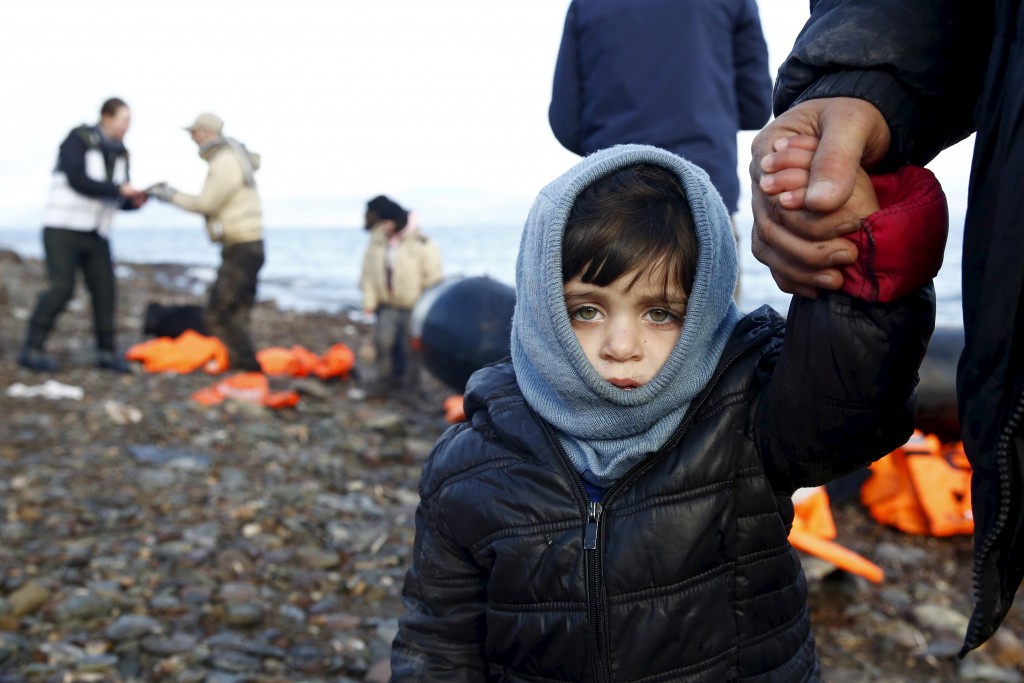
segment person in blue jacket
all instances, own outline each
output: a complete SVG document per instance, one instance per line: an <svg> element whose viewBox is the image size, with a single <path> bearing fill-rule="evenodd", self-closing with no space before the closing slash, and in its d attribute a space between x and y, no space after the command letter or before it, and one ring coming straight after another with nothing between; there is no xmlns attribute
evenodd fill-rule
<svg viewBox="0 0 1024 683"><path fill-rule="evenodd" d="M737 165L737 131L761 129L771 115L772 82L768 64L768 54L755 0L573 0L568 10L554 75L549 121L555 137L567 149L581 156L620 143L643 143L667 149L706 170L731 215L737 211L739 188Z"/></svg>

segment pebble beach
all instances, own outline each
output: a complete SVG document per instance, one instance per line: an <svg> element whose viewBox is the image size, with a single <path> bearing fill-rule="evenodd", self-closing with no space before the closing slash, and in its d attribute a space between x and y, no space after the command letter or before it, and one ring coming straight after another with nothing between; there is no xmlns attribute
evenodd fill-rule
<svg viewBox="0 0 1024 683"><path fill-rule="evenodd" d="M205 373L115 374L95 368L89 301L82 285L47 345L64 369L52 375L31 374L14 363L35 298L46 282L43 263L0 250L0 683L101 681L105 682L250 683L387 681L388 656L401 608L400 593L412 546L419 471L435 439L447 428L441 403L451 391L430 377L417 398L367 395L360 382L367 376L369 327L343 313L295 312L263 300L252 314L256 347L300 345L318 354L340 341L356 351L356 373L347 379L271 378L271 389L292 389L301 395L296 407L274 410L238 399L207 407L191 400L192 393L217 381ZM937 683L951 681L1024 682L1024 617L1015 609L991 643L962 660L956 658L971 608L971 537L933 538L907 535L874 523L855 499L832 505L841 543L873 560L887 572L880 586L841 572L813 558L805 558L814 628L826 681L833 683ZM146 304L202 304L183 265L118 264L118 334L122 349L141 341ZM49 397L40 388L48 379L60 383L64 395Z"/></svg>

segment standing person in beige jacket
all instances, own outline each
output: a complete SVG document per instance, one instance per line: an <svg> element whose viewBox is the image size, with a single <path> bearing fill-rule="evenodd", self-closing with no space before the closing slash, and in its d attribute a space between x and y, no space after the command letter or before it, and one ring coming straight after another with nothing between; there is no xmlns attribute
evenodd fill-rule
<svg viewBox="0 0 1024 683"><path fill-rule="evenodd" d="M249 331L250 314L256 298L258 274L264 262L264 252L261 205L254 177L260 163L259 155L248 151L239 141L222 136L224 121L212 113L203 113L187 128L199 148L199 154L210 166L201 194L191 195L180 192L165 183L160 183L147 190L150 195L191 212L204 215L210 242L222 243L222 260L216 279L211 288L205 318L208 329L227 346L231 368L243 371L261 372Z"/></svg>
<svg viewBox="0 0 1024 683"><path fill-rule="evenodd" d="M376 315L375 342L378 393L402 392L411 397L419 388L420 361L410 345L409 323L412 308L424 290L440 281L442 277L440 253L435 243L418 231L416 216L385 196L381 195L367 202L366 227L370 232L370 241L364 256L360 284L363 294L363 311Z"/></svg>

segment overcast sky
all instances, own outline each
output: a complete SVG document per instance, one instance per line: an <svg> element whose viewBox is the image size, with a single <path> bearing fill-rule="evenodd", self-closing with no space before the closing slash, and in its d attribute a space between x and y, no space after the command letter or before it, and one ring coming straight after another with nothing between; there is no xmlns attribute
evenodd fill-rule
<svg viewBox="0 0 1024 683"><path fill-rule="evenodd" d="M126 142L132 154L133 181L140 187L162 179L187 192L197 192L207 169L183 128L201 111L212 110L226 120L225 132L263 155L263 167L257 176L269 226L355 226L367 199L382 192L417 210L426 225L520 225L538 189L578 160L553 139L546 116L554 64L568 0L520 0L514 4L461 0L380 0L320 2L297 0L270 3L179 0L163 3L111 0L99 2L8 2L0 13L0 83L3 144L0 150L0 227L37 227L58 145L73 125L96 122L100 103L110 95L120 96L130 104L134 118ZM807 16L808 0L759 0L773 76ZM971 150L963 146L942 156L934 166L954 204L965 188ZM180 225L185 217L166 206L148 206L136 214L119 216L117 226ZM750 134L742 134L741 157L749 148Z"/></svg>

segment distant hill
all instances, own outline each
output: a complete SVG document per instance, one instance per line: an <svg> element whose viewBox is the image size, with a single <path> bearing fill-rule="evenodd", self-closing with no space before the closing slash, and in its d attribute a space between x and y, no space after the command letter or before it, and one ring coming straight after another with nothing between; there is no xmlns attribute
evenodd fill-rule
<svg viewBox="0 0 1024 683"><path fill-rule="evenodd" d="M417 213L423 226L428 229L431 225L455 227L479 225L499 225L522 226L533 198L512 196L482 191L440 187L422 187L393 194L383 187L382 192ZM340 194L336 196L322 197L263 198L265 222L268 227L362 227L366 201L372 196ZM172 228L192 224L201 225L203 219L152 199L148 204L139 211L120 213L115 222L115 228ZM32 228L40 225L42 206L35 208L12 207L0 213L0 228Z"/></svg>

